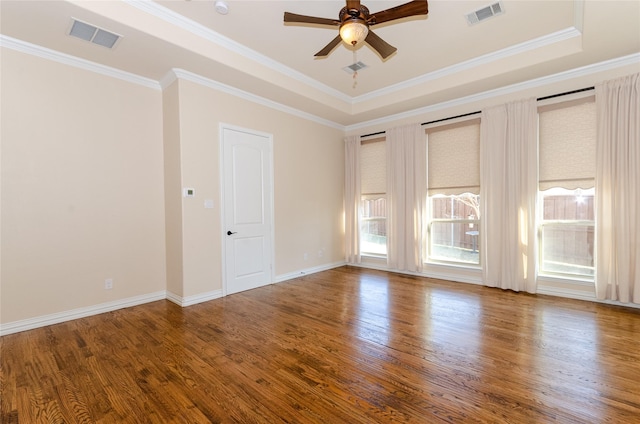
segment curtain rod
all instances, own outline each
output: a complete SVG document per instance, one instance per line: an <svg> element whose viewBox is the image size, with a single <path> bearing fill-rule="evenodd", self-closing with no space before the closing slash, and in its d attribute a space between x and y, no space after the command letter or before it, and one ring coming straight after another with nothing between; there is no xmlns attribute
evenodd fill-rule
<svg viewBox="0 0 640 424"><path fill-rule="evenodd" d="M446 121L454 119L473 115L482 113L480 112L482 111L474 111L476 112L472 112L455 116L440 119L422 123L422 126L435 123ZM364 138L377 135L381 135L386 133L386 131L379 131L381 132L377 132L365 135L359 137Z"/></svg>
<svg viewBox="0 0 640 424"><path fill-rule="evenodd" d="M592 87L589 87L570 91L547 96L538 98L535 100L540 101L563 96L596 89L593 85ZM422 123L422 126L431 124L450 120L473 115L482 113L480 111L477 111L468 113L441 119L431 121ZM385 134L387 131L381 131L377 132L359 136L363 138Z"/></svg>
<svg viewBox="0 0 640 424"><path fill-rule="evenodd" d="M584 88L566 92L547 96L538 98L535 100L540 101L550 99L563 96L593 90L596 88L593 86L590 87Z"/></svg>
<svg viewBox="0 0 640 424"><path fill-rule="evenodd" d="M476 115L481 113L481 111L474 111L476 112L472 112L455 116L451 117L444 118L427 122L425 122L421 124L422 126L445 121L451 120L468 116Z"/></svg>

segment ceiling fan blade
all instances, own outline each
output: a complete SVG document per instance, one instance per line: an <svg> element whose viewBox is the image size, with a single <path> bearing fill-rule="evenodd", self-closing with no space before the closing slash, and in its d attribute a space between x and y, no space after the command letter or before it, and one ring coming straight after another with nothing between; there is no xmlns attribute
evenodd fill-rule
<svg viewBox="0 0 640 424"><path fill-rule="evenodd" d="M341 22L338 20L326 18L315 17L295 14L288 12L284 12L284 23L304 23L333 26L340 25Z"/></svg>
<svg viewBox="0 0 640 424"><path fill-rule="evenodd" d="M320 51L313 56L317 57L324 57L328 55L342 40L339 34L336 38L335 38L326 46Z"/></svg>
<svg viewBox="0 0 640 424"><path fill-rule="evenodd" d="M383 59L385 59L398 50L394 47L385 42L385 41L370 30L369 31L365 40L372 48L378 52Z"/></svg>
<svg viewBox="0 0 640 424"><path fill-rule="evenodd" d="M375 13L371 14L368 23L372 25L378 24L406 17L428 14L428 1L412 1L411 2Z"/></svg>

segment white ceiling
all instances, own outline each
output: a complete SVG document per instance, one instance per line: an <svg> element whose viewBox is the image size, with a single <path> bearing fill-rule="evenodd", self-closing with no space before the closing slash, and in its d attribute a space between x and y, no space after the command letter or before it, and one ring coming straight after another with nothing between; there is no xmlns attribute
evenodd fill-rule
<svg viewBox="0 0 640 424"><path fill-rule="evenodd" d="M141 0L23 1L1 0L0 5L0 29L3 45L31 44L161 82L174 68L186 75L241 90L342 126L351 125L409 111L640 52L640 1L595 1L585 0L545 1L502 0L505 13L472 26L467 23L464 15L496 1L434 0L429 2L429 16L404 19L373 27L374 32L399 50L384 62L367 44L356 50L357 59L369 66L359 72L356 81L342 69L354 61L354 52L342 43L327 58L317 59L312 56L337 35L337 29L308 25L284 25L283 12L337 19L343 1L261 1L227 0L229 12L226 16L216 13L213 0ZM122 39L112 51L66 35L72 17L122 35ZM373 13L407 1L362 1Z"/></svg>

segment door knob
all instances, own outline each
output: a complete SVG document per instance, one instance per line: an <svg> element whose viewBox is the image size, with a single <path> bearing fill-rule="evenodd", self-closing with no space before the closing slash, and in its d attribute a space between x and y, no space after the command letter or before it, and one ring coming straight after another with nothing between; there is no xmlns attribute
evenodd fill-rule
<svg viewBox="0 0 640 424"><path fill-rule="evenodd" d="M236 234L236 232L233 232L229 230L228 232L227 230L227 235L229 236L233 234Z"/></svg>

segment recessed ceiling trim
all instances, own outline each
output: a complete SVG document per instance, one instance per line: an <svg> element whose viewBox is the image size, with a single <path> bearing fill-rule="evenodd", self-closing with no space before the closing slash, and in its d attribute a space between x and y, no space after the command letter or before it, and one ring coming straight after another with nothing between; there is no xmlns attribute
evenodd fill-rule
<svg viewBox="0 0 640 424"><path fill-rule="evenodd" d="M344 125L334 122L283 104L225 84L182 69L174 68L166 76L162 78L163 85L167 86L176 79L182 79L232 95L254 103L258 104L305 119L316 122L329 127L341 130L345 129ZM173 78L170 74L174 74Z"/></svg>
<svg viewBox="0 0 640 424"><path fill-rule="evenodd" d="M640 65L640 53L635 53L630 55L621 57L550 75L476 94L453 100L431 105L405 112L387 116L383 118L361 122L357 124L346 126L346 131L348 132L390 123L415 116L456 107L516 93L526 90L572 80L594 74L608 71L627 66L636 66Z"/></svg>
<svg viewBox="0 0 640 424"><path fill-rule="evenodd" d="M348 132L383 124L420 115L519 92L525 90L574 79L627 66L640 66L640 53L633 54L543 77L465 97L424 107L374 120L364 121L357 124L346 126L319 117L237 89L180 69L174 69L162 79L162 85L154 80L92 62L29 43L0 34L0 46L5 48L105 75L150 88L158 90L165 88L178 77L215 89L306 119L337 129Z"/></svg>
<svg viewBox="0 0 640 424"><path fill-rule="evenodd" d="M584 0L575 0L574 26L557 32L464 62L396 84L355 97L350 96L341 91L329 87L299 72L261 54L163 6L151 1L131 0L123 0L124 2L158 18L170 23L237 53L320 91L352 106L399 91L411 88L415 86L478 66L552 44L580 36L584 17L582 12Z"/></svg>
<svg viewBox="0 0 640 424"><path fill-rule="evenodd" d="M574 27L570 27L560 31L515 45L498 51L486 54L470 60L459 63L392 85L353 98L353 105L369 101L376 98L382 97L405 89L409 89L427 82L435 80L484 65L553 44L569 40L577 37L581 37L583 34Z"/></svg>
<svg viewBox="0 0 640 424"><path fill-rule="evenodd" d="M286 76L294 79L346 103L350 104L352 97L347 95L342 92L324 84L251 49L214 31L209 28L152 1L128 0L122 0L126 3L140 10L199 36L220 46L261 64Z"/></svg>
<svg viewBox="0 0 640 424"><path fill-rule="evenodd" d="M161 90L160 84L157 81L128 72L113 68L53 50L0 34L0 46L8 48L13 50L60 63L100 74L157 90Z"/></svg>

